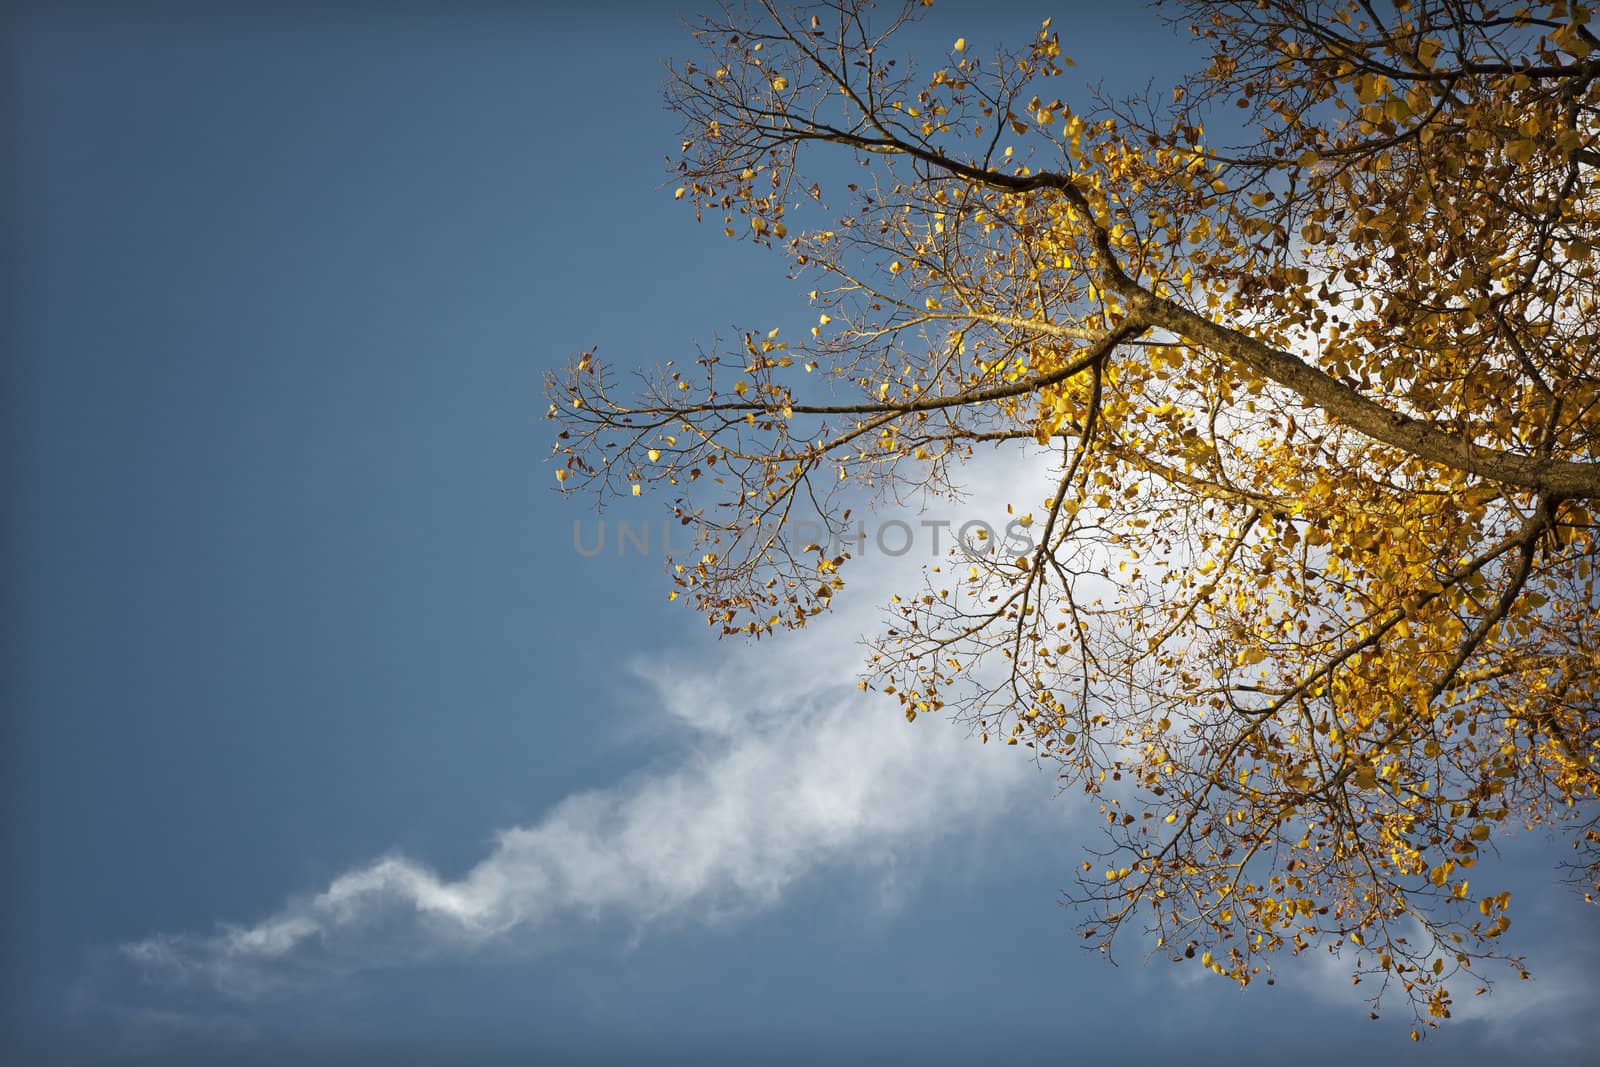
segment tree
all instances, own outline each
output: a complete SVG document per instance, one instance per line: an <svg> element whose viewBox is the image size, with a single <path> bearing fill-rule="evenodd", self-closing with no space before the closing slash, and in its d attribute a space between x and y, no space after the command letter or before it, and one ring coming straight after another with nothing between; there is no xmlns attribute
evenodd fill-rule
<svg viewBox="0 0 1600 1067"><path fill-rule="evenodd" d="M1505 8L1484 0L1243 0L1179 5L1210 63L1158 97L1069 105L1045 87L1069 64L1048 21L1024 48L981 56L963 38L923 70L891 53L916 5L884 17L853 0L781 9L766 0L698 25L702 58L671 69L667 101L683 122L680 196L736 237L783 249L813 281L819 324L803 344L754 331L684 367L668 364L626 396L590 352L549 382L562 484L607 495L667 488L700 546L673 570L674 587L728 635L802 626L841 589L850 554L791 536L797 514L818 515L836 539L849 519L843 487L867 486L891 498L958 489L964 460L1007 441L1062 457L1020 554L992 540L974 560L933 568L925 592L895 599L893 626L874 640L865 685L895 696L909 719L934 712L968 719L982 738L1030 745L1098 803L1109 839L1071 897L1087 909L1084 934L1104 951L1125 927L1142 925L1162 952L1249 984L1278 952L1342 945L1379 993L1398 988L1427 1026L1450 1014L1452 978L1480 975L1509 924L1509 894L1469 878L1480 853L1515 825L1560 827L1578 851L1568 871L1592 901L1600 887L1600 604L1595 587L1600 466L1600 323L1594 250L1600 243L1600 48L1583 7L1560 2ZM816 153L862 166L844 218L791 235L785 220L819 211ZM1206 137L1204 119L1243 123L1233 148Z"/></svg>

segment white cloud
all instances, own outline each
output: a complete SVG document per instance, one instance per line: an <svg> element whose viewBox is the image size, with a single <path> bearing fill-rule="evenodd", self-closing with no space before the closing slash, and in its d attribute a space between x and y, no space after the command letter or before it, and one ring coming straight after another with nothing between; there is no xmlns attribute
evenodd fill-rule
<svg viewBox="0 0 1600 1067"><path fill-rule="evenodd" d="M1585 1008L1596 1001L1595 947L1583 936L1583 923L1563 932L1561 925L1585 918L1580 911L1588 906L1539 880L1550 872L1541 865L1531 872L1529 895L1543 899L1543 908L1535 906L1531 924L1541 928L1513 949L1527 954L1533 977L1519 980L1516 967L1491 963L1484 967L1485 983L1465 975L1456 976L1448 985L1452 992L1451 1021L1446 1027L1478 1027L1493 1041L1558 1056L1591 1046L1600 1038L1600 1018ZM1284 956L1274 962L1276 975L1283 984L1348 1014L1366 1010L1380 983L1372 976L1353 986L1354 955L1346 945L1341 955L1320 949L1295 957ZM1397 987L1385 991L1381 1011L1407 1028L1413 1024L1404 992ZM1474 990L1485 986L1490 990L1480 997ZM1422 941L1420 932L1413 935L1414 944Z"/></svg>
<svg viewBox="0 0 1600 1067"><path fill-rule="evenodd" d="M122 946L123 955L149 974L247 999L313 974L497 944L535 944L562 919L613 920L637 928L661 921L710 920L775 905L789 887L822 867L862 864L886 872L880 893L898 877L892 866L933 839L993 819L1022 794L1043 803L1054 785L1016 748L980 747L964 728L926 717L909 726L890 702L858 693L853 682L863 654L856 639L871 628L889 588L925 559L875 560L870 554L855 567L845 608L803 632L753 646L721 645L711 653L638 661L631 668L666 731L685 744L678 763L565 799L534 824L501 831L487 855L458 879L442 878L421 861L394 854L348 871L314 895L291 899L281 910L247 925L222 924L211 933L160 935ZM963 515L1003 515L1007 487L1037 494L1040 472L1012 455L1005 476L974 480L990 490L960 507Z"/></svg>

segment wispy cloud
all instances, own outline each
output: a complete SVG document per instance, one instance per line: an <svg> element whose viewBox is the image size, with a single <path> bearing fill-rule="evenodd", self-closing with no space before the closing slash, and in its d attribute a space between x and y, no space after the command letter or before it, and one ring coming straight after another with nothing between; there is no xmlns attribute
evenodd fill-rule
<svg viewBox="0 0 1600 1067"><path fill-rule="evenodd" d="M297 982L308 974L340 972L442 952L469 952L492 944L536 945L543 934L581 919L643 929L660 922L710 921L775 905L788 888L821 868L878 863L914 854L932 840L993 818L1023 794L1042 801L1053 785L1017 748L979 747L962 726L925 719L910 727L889 702L862 697L852 683L863 654L855 639L871 626L888 588L920 560L869 559L853 573L849 607L816 627L779 641L640 660L630 670L657 725L681 745L679 761L564 800L535 823L501 831L483 859L459 878L442 877L421 860L393 854L350 870L316 892L291 899L275 913L245 924L221 923L209 932L161 934L121 946L121 954L147 975L248 999ZM1004 513L1001 494L1024 474L1033 486L1037 471L990 479L990 499L968 501L965 514Z"/></svg>
<svg viewBox="0 0 1600 1067"><path fill-rule="evenodd" d="M1509 1044L1551 1055L1565 1056L1600 1042L1600 1016L1588 1009L1600 991L1600 946L1594 939L1595 923L1573 894L1550 883L1549 856L1528 848L1533 855L1486 861L1480 873L1516 887L1513 898L1532 900L1529 913L1519 918L1519 939L1503 948L1526 954L1532 974L1529 980L1518 979L1518 968L1492 963L1482 968L1486 983L1464 975L1451 980L1453 1027L1475 1027L1498 1044ZM1339 955L1321 949L1276 961L1275 972L1286 985L1339 1011L1355 1013L1365 1009L1381 982L1372 977L1353 985L1354 953L1347 944ZM1397 987L1384 991L1384 1011L1407 1028L1412 1022L1404 993ZM1420 927L1412 936L1414 944L1423 942ZM1201 972L1177 972L1181 975L1198 975L1209 978Z"/></svg>

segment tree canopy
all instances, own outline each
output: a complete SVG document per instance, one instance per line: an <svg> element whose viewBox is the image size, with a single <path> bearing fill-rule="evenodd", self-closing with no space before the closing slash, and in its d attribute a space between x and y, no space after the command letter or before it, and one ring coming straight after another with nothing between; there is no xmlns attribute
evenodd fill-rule
<svg viewBox="0 0 1600 1067"><path fill-rule="evenodd" d="M893 602L891 626L872 639L864 686L892 695L910 719L934 713L970 720L978 738L1030 746L1099 806L1107 838L1074 891L1091 945L1141 930L1158 952L1246 983L1270 970L1271 953L1341 946L1377 994L1397 990L1429 1026L1501 951L1510 895L1471 870L1500 833L1545 823L1571 838L1570 877L1592 901L1600 890L1600 601L1595 588L1600 471L1600 46L1582 5L1471 0L1196 0L1167 10L1194 35L1204 67L1151 96L1069 99L1060 28L1047 22L1019 48L976 47L977 32L915 62L895 48L921 4L884 12L851 0L784 7L762 0L697 23L698 57L670 68L667 100L682 122L678 196L727 231L790 256L819 315L808 339L760 330L627 383L586 353L549 381L561 485L606 496L666 491L699 543L671 569L673 588L724 633L757 635L803 625L843 590L851 553L836 549L856 487L889 501L960 489L964 462L1005 442L1058 457L1050 482L1017 506L1027 550L994 540ZM789 230L838 193L849 203L842 216ZM795 537L797 515L819 516L831 538ZM1245 134L1213 140L1206 123Z"/></svg>

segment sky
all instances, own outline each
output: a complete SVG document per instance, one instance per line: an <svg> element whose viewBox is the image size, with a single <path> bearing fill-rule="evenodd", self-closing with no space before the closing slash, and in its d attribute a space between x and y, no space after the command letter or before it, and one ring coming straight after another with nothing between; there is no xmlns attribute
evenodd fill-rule
<svg viewBox="0 0 1600 1067"><path fill-rule="evenodd" d="M803 293L778 256L725 240L671 198L675 125L659 104L663 58L690 50L672 3L581 4L337 5L68 5L11 9L5 27L9 340L5 375L4 880L3 1020L8 1062L102 1064L832 1062L1341 1062L1496 1063L1531 1050L1545 1063L1585 1063L1595 1044L1600 922L1548 875L1558 856L1537 836L1507 843L1501 872L1518 891L1516 942L1538 976L1465 1003L1448 1029L1413 1047L1404 1010L1372 1023L1338 960L1284 961L1276 985L1246 991L1123 947L1115 964L1082 949L1060 897L1093 837L1083 811L1025 756L856 691L857 644L909 561L868 558L821 626L774 642L716 642L667 593L660 554L615 554L615 521L661 522L659 501L612 513L608 551L581 555L600 519L553 491L542 375L592 345L622 366L648 366L743 325L810 325ZM1134 8L1042 2L937 5L911 43L1019 41L1052 14L1077 78L1133 89L1194 63L1189 45ZM992 516L1037 489L1038 467L993 456L973 470L974 497L939 514Z"/></svg>

